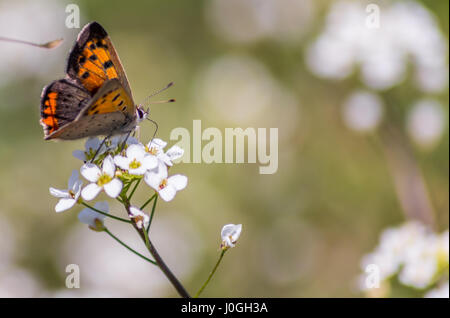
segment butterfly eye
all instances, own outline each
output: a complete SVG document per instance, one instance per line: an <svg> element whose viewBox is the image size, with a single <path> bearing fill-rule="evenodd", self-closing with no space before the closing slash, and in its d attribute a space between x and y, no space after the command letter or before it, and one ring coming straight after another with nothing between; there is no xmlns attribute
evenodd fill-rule
<svg viewBox="0 0 450 318"><path fill-rule="evenodd" d="M148 113L149 112L144 111L141 107L137 107L136 112L137 117L138 121L141 121L147 117Z"/></svg>

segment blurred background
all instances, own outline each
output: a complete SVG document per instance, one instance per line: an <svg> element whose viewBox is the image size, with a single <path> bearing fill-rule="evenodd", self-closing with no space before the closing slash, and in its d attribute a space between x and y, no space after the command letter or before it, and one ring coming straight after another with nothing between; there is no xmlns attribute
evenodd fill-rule
<svg viewBox="0 0 450 318"><path fill-rule="evenodd" d="M176 98L176 103L151 106L151 118L159 123L158 137L169 142L170 131L179 126L192 131L192 120L201 119L203 128L218 127L223 133L226 127L279 128L279 163L277 174L259 175L257 164L177 164L171 172L187 174L190 185L170 203L159 201L151 235L161 255L192 294L201 286L220 254L220 229L227 223L244 224L237 247L228 251L218 271L204 293L204 297L348 297L375 296L421 297L444 283L448 297L449 152L449 111L448 60L449 10L447 1L375 1L379 8L379 27L374 27L367 1L258 0L150 1L0 1L0 36L43 43L63 36L62 46L47 50L0 41L0 297L166 297L178 295L159 270L133 255L104 234L91 231L76 218L81 206L56 215L54 208L57 200L49 195L49 186L65 189L72 170L80 168L80 161L72 156L72 150L84 149L84 141L46 142L38 120L41 89L54 79L64 77L65 61L80 29L66 29L66 4L73 3L80 7L80 27L95 19L108 31L124 65L137 103L172 80L175 86L154 99ZM428 237L448 238L438 250L444 261L427 267L415 262L413 279L393 279L388 291L373 294L362 291L361 282L366 256L390 240L380 236L388 228L402 226L415 219ZM143 245L132 228L106 220L111 231L144 254ZM81 265L81 289L65 289L66 264ZM141 126L141 140L146 143L155 129L150 123ZM133 200L144 202L152 192L142 185ZM425 285L414 284L414 278L432 271ZM125 217L119 205L110 199L111 211Z"/></svg>

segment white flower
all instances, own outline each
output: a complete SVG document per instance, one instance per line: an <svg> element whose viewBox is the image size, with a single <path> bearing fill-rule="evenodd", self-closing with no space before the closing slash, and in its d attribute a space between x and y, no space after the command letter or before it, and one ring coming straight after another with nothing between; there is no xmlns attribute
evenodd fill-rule
<svg viewBox="0 0 450 318"><path fill-rule="evenodd" d="M138 228L140 229L144 227L145 228L147 228L150 219L149 216L142 211L137 208L133 206L130 206L130 217L136 219L135 221Z"/></svg>
<svg viewBox="0 0 450 318"><path fill-rule="evenodd" d="M110 139L110 147L114 149L120 146L122 146L124 138L126 138L122 135L118 135L113 137ZM135 138L129 135L126 141L126 145L139 144L139 141Z"/></svg>
<svg viewBox="0 0 450 318"><path fill-rule="evenodd" d="M55 212L61 212L69 209L74 206L78 199L80 195L81 189L83 182L77 178L79 178L78 171L74 170L68 182L68 190L61 190L50 187L49 189L51 195L60 198L60 199L55 208Z"/></svg>
<svg viewBox="0 0 450 318"><path fill-rule="evenodd" d="M162 162L159 161L158 168L147 172L144 177L145 182L159 193L160 197L165 201L170 201L174 198L177 191L184 189L187 185L188 180L186 176L178 174L168 177L168 173L167 168Z"/></svg>
<svg viewBox="0 0 450 318"><path fill-rule="evenodd" d="M358 132L369 132L375 129L379 124L383 115L383 103L378 95L365 91L355 91L346 101L343 106L342 112L344 121L348 128Z"/></svg>
<svg viewBox="0 0 450 318"><path fill-rule="evenodd" d="M81 194L82 198L88 201L92 200L99 194L102 189L104 189L107 195L113 198L117 197L120 193L123 185L121 181L117 178L115 178L115 166L112 158L109 154L103 161L102 171L95 165L91 163L84 164L80 170L84 178L91 182L82 190Z"/></svg>
<svg viewBox="0 0 450 318"><path fill-rule="evenodd" d="M115 156L114 161L121 169L128 170L129 173L135 175L143 175L146 171L157 167L158 161L155 156L150 155L146 153L145 148L141 145L136 144L132 144L127 148L126 153L126 157L119 155Z"/></svg>
<svg viewBox="0 0 450 318"><path fill-rule="evenodd" d="M166 152L163 150L167 144L167 143L162 140L158 138L155 138L146 145L146 151L151 154L155 156L167 166L173 166L173 160L175 160L182 157L184 153L183 149L176 145L173 146Z"/></svg>
<svg viewBox="0 0 450 318"><path fill-rule="evenodd" d="M445 114L442 107L438 101L431 99L422 99L415 103L409 113L407 119L407 128L410 136L416 144L425 149L432 149L440 140L445 129Z"/></svg>
<svg viewBox="0 0 450 318"><path fill-rule="evenodd" d="M447 281L436 288L426 293L425 298L449 298L449 282Z"/></svg>
<svg viewBox="0 0 450 318"><path fill-rule="evenodd" d="M423 92L438 92L444 89L448 83L447 40L441 31L437 20L422 4L416 1L393 1L383 6L380 27L368 27L367 20L369 15L365 9L366 4L362 1L333 1L329 12L326 18L326 24L323 31L308 49L306 53L307 64L313 73L321 77L333 79L340 79L351 75L356 68L360 70L362 82L369 87L380 90L388 89L402 82L409 72L413 73L418 86Z"/></svg>
<svg viewBox="0 0 450 318"><path fill-rule="evenodd" d="M94 138L88 138L86 141L85 146L85 150L76 150L72 153L74 157L81 160L85 162L92 158L97 151L98 150L97 156L103 154L107 149L104 143L100 149L100 145L102 144L102 140L101 140L96 137L92 137Z"/></svg>
<svg viewBox="0 0 450 318"><path fill-rule="evenodd" d="M86 224L93 230L98 231L102 231L104 230L103 221L106 216L95 211L89 208L85 208L78 214L78 218L82 223ZM109 207L107 201L102 201L104 202L97 202L94 206L94 208L103 212L108 213L109 211Z"/></svg>
<svg viewBox="0 0 450 318"><path fill-rule="evenodd" d="M225 250L231 247L234 247L241 233L242 228L242 224L235 225L233 224L228 224L222 227L221 233L222 241L221 248Z"/></svg>
<svg viewBox="0 0 450 318"><path fill-rule="evenodd" d="M380 242L374 252L365 256L361 264L363 269L372 264L377 265L380 270L380 278L383 280L398 274L398 279L401 284L419 289L425 289L435 281L440 268L448 266L448 231L438 235L422 224L413 220L399 227L386 229L381 236Z"/></svg>

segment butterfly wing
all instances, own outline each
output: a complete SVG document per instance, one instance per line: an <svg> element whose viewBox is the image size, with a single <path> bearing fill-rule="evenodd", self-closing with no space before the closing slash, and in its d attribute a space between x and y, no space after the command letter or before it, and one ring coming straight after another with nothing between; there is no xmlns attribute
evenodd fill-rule
<svg viewBox="0 0 450 318"><path fill-rule="evenodd" d="M131 99L132 97L131 89L122 65L113 45L107 33L99 23L95 22L91 22L85 26L79 34L76 42L69 55L66 72L69 77L74 79L87 89L93 96L105 82L111 79L117 78Z"/></svg>
<svg viewBox="0 0 450 318"><path fill-rule="evenodd" d="M72 80L68 79L62 79L53 82L45 87L44 88L41 97L41 103L40 108L41 118L40 122L44 129L44 139L52 139L53 134L69 123L73 121L86 106L91 98L89 92Z"/></svg>
<svg viewBox="0 0 450 318"><path fill-rule="evenodd" d="M130 97L118 79L113 79L104 83L92 98L90 98L82 109L78 111L77 116L73 120L52 133L48 139L62 139L66 140L73 139L77 139L91 136L123 134L132 130L135 126L135 115L130 115L128 109L133 103Z"/></svg>
<svg viewBox="0 0 450 318"><path fill-rule="evenodd" d="M56 81L45 87L41 99L41 124L44 128L45 139L77 139L91 136L117 134L128 132L135 124L135 113L136 107L133 101L130 86L120 60L108 35L101 25L95 21L86 25L79 34L76 42L70 53L66 70L67 75L66 79Z"/></svg>

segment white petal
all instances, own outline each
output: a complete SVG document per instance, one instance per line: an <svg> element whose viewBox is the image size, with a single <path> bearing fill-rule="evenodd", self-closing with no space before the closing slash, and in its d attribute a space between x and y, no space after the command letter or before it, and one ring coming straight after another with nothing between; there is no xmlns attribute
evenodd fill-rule
<svg viewBox="0 0 450 318"><path fill-rule="evenodd" d="M139 144L139 141L135 138L131 136L127 139L127 145L138 144Z"/></svg>
<svg viewBox="0 0 450 318"><path fill-rule="evenodd" d="M96 150L100 147L101 141L96 137L91 137L93 138L89 138L86 140L85 147L85 148L88 153L90 148L91 149L94 151L98 151Z"/></svg>
<svg viewBox="0 0 450 318"><path fill-rule="evenodd" d="M123 156L118 155L114 157L114 163L122 169L127 170L129 169L129 165L131 161L128 157L125 157Z"/></svg>
<svg viewBox="0 0 450 318"><path fill-rule="evenodd" d="M66 190L62 190L50 187L49 190L51 195L55 197L62 198L69 198L71 197L68 191Z"/></svg>
<svg viewBox="0 0 450 318"><path fill-rule="evenodd" d="M222 228L221 233L222 241L228 246L233 247L235 242L237 241L241 233L242 229L242 224L235 225L233 224L227 224Z"/></svg>
<svg viewBox="0 0 450 318"><path fill-rule="evenodd" d="M95 183L90 183L81 191L81 195L84 200L89 201L95 198L99 193L102 189L103 188L99 186Z"/></svg>
<svg viewBox="0 0 450 318"><path fill-rule="evenodd" d="M80 150L74 150L72 153L74 157L80 160L84 161L86 160L86 156L84 151Z"/></svg>
<svg viewBox="0 0 450 318"><path fill-rule="evenodd" d="M135 217L136 216L141 215L144 213L141 210L134 206L130 206L130 210L131 216Z"/></svg>
<svg viewBox="0 0 450 318"><path fill-rule="evenodd" d="M162 180L162 178L160 178L159 174L153 171L147 171L144 176L144 180L149 186L158 191L159 189L159 185Z"/></svg>
<svg viewBox="0 0 450 318"><path fill-rule="evenodd" d="M167 167L163 162L159 161L158 163L157 172L158 176L159 174L160 179L166 179L168 176L168 171Z"/></svg>
<svg viewBox="0 0 450 318"><path fill-rule="evenodd" d="M138 144L133 144L129 146L126 151L127 157L132 160L135 159L136 159L139 161L143 158L146 153L144 147Z"/></svg>
<svg viewBox="0 0 450 318"><path fill-rule="evenodd" d="M146 155L141 161L143 166L144 166L146 170L148 170L156 168L158 165L158 160L155 156L151 155Z"/></svg>
<svg viewBox="0 0 450 318"><path fill-rule="evenodd" d="M88 225L92 227L95 227L95 222L96 216L94 215L102 215L88 208L84 208L78 215L78 219L83 223Z"/></svg>
<svg viewBox="0 0 450 318"><path fill-rule="evenodd" d="M165 142L162 140L158 138L155 138L147 144L147 147L150 148L154 148L158 150L158 151L163 149L167 144L167 142Z"/></svg>
<svg viewBox="0 0 450 318"><path fill-rule="evenodd" d="M123 184L122 183L119 179L115 178L108 183L104 185L104 189L107 195L113 198L116 198L120 193L122 189Z"/></svg>
<svg viewBox="0 0 450 318"><path fill-rule="evenodd" d="M173 145L166 153L166 154L172 161L181 158L184 154L184 150L178 146L177 145Z"/></svg>
<svg viewBox="0 0 450 318"><path fill-rule="evenodd" d="M119 144L121 144L124 137L124 135L117 135L119 136L115 136L110 139L110 143L112 148L116 148Z"/></svg>
<svg viewBox="0 0 450 318"><path fill-rule="evenodd" d="M236 242L240 236L242 229L242 224L237 224L234 229L234 232L232 234L232 238L233 242Z"/></svg>
<svg viewBox="0 0 450 318"><path fill-rule="evenodd" d="M64 211L71 208L75 205L76 201L75 199L69 198L61 198L55 207L55 211L59 213L60 212Z"/></svg>
<svg viewBox="0 0 450 318"><path fill-rule="evenodd" d="M84 164L80 169L81 175L86 179L91 182L97 182L99 177L101 173L100 169L94 164L90 163L86 163L88 164Z"/></svg>
<svg viewBox="0 0 450 318"><path fill-rule="evenodd" d="M112 177L115 175L115 166L113 158L112 159L111 155L109 155L104 159L102 169L103 173L104 173Z"/></svg>
<svg viewBox="0 0 450 318"><path fill-rule="evenodd" d="M172 200L175 196L176 192L176 189L172 186L169 185L159 191L159 194L162 199L167 202Z"/></svg>
<svg viewBox="0 0 450 318"><path fill-rule="evenodd" d="M74 198L76 201L79 197L81 192L82 184L83 186L83 181L79 180L77 180L74 185L73 189L72 190L74 193Z"/></svg>
<svg viewBox="0 0 450 318"><path fill-rule="evenodd" d="M161 161L167 166L169 166L169 167L173 165L172 161L165 153L161 153L157 155L157 158Z"/></svg>
<svg viewBox="0 0 450 318"><path fill-rule="evenodd" d="M100 201L95 203L94 207L99 210L106 213L109 213L109 206L107 201ZM103 219L105 216L98 213L94 211L95 213L100 215Z"/></svg>
<svg viewBox="0 0 450 318"><path fill-rule="evenodd" d="M168 178L168 182L170 186L171 185L178 191L182 190L183 189L187 186L188 179L186 176L179 174L175 175L174 175Z"/></svg>
<svg viewBox="0 0 450 318"><path fill-rule="evenodd" d="M77 170L73 170L70 178L69 179L68 184L68 188L69 190L73 190L73 188L76 182L79 178L79 174Z"/></svg>
<svg viewBox="0 0 450 318"><path fill-rule="evenodd" d="M141 165L139 168L134 169L130 169L128 170L129 174L136 175L142 175L146 173L147 169L146 170L145 166Z"/></svg>

